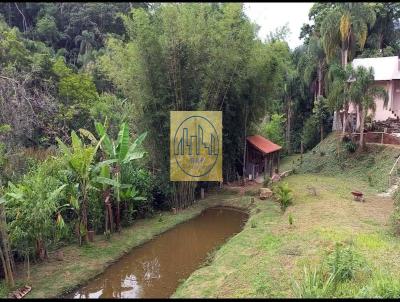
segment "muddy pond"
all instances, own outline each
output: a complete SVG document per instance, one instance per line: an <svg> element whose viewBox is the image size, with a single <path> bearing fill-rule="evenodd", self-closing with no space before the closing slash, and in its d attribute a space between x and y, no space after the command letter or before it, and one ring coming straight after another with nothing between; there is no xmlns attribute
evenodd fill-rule
<svg viewBox="0 0 400 302"><path fill-rule="evenodd" d="M189 277L206 259L207 255L234 235L241 231L249 215L243 211L226 207L215 207L204 210L201 214L190 220L180 224L172 229L161 234L140 246L134 248L115 263L111 265L102 273L77 290L64 297L66 298L166 298L171 296L181 282Z"/></svg>

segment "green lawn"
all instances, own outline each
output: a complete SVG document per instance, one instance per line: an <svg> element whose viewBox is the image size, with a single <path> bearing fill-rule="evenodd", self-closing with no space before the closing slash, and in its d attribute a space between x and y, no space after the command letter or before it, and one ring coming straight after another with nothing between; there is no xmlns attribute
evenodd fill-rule
<svg viewBox="0 0 400 302"><path fill-rule="evenodd" d="M340 178L309 174L292 175L283 181L288 182L294 193L294 205L289 207L283 215L275 201L262 201L257 199L256 206L252 209L250 218L243 231L235 236L217 252L211 264L196 271L179 287L173 297L293 297L293 280L302 281L303 266L317 266L325 253L333 250L337 242L352 246L366 261L371 272L367 277L363 276L343 285L336 296L359 296L368 289L368 285L382 272L400 279L400 239L392 236L387 222L393 207L392 199L376 198L376 190L366 183L353 178L344 177ZM353 202L350 191L356 188L366 193L366 203ZM309 195L307 186L315 186L318 196ZM291 227L288 222L288 213L292 213L294 223Z"/></svg>

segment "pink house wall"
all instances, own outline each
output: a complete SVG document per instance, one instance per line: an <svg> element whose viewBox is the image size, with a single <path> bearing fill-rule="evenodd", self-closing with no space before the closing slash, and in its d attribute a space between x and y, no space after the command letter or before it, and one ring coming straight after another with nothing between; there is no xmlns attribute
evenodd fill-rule
<svg viewBox="0 0 400 302"><path fill-rule="evenodd" d="M386 108L384 108L383 103L383 99L379 98L375 99L376 106L376 110L372 120L377 121L384 121L390 118L396 119L396 115L400 117L400 80L393 80L389 81L376 81L374 85L384 87L388 94L388 104ZM356 113L356 109L353 104L350 104L348 113ZM369 116L372 112L371 110L368 112ZM394 111L395 115L391 112Z"/></svg>

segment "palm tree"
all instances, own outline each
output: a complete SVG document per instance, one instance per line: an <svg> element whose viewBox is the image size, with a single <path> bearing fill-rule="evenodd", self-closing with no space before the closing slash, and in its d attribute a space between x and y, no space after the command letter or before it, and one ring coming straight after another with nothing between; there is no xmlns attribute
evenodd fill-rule
<svg viewBox="0 0 400 302"><path fill-rule="evenodd" d="M76 46L79 44L78 60L81 62L84 67L86 65L89 54L95 44L95 34L92 32L85 30L83 30L81 34L82 35L77 35L74 40Z"/></svg>
<svg viewBox="0 0 400 302"><path fill-rule="evenodd" d="M324 75L327 64L326 56L324 50L322 46L321 39L315 35L310 37L305 58L307 64L304 67L303 74L304 80L308 83L312 82L313 76L314 78L316 74L316 81L317 87L315 90L315 99L323 95L323 85Z"/></svg>
<svg viewBox="0 0 400 302"><path fill-rule="evenodd" d="M350 91L350 87L352 83L352 76L354 71L351 65L348 65L344 67L336 64L332 64L329 70L328 75L329 82L328 89L328 95L327 97L329 106L337 110L344 109L343 124L342 130L343 136L346 131L348 111L351 100Z"/></svg>
<svg viewBox="0 0 400 302"><path fill-rule="evenodd" d="M374 82L374 72L372 66L368 69L362 66L358 66L354 73L355 82L352 83L350 90L350 94L353 100L359 107L361 119L360 130L360 147L362 150L365 146L364 137L364 127L365 119L367 115L370 109L374 114L376 107L375 98L382 98L384 101L384 107L386 107L388 102L388 95L386 91L383 87L375 86L371 86Z"/></svg>
<svg viewBox="0 0 400 302"><path fill-rule="evenodd" d="M361 3L339 3L327 15L321 25L321 33L324 49L328 60L331 60L336 54L338 49L340 48L342 66L347 65L348 60L354 57L357 44L361 50L363 49L367 38L368 28L374 25L376 18L375 12L369 4Z"/></svg>
<svg viewBox="0 0 400 302"><path fill-rule="evenodd" d="M374 10L369 4L361 3L338 3L326 16L321 25L321 34L323 45L327 58L328 62L335 58L340 50L341 64L342 66L346 66L349 60L353 58L358 45L359 49L363 49L367 39L368 27L372 27L375 23L376 17ZM340 109L336 108L334 116L334 128L339 130L343 127L340 121L339 111Z"/></svg>

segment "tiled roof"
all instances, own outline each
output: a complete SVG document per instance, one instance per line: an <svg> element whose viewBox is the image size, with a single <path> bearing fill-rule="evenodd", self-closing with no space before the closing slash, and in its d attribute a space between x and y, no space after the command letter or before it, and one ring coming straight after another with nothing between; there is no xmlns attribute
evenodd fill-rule
<svg viewBox="0 0 400 302"><path fill-rule="evenodd" d="M265 154L274 152L279 150L283 148L282 147L259 135L255 135L253 136L249 136L247 137L247 141L257 149Z"/></svg>

